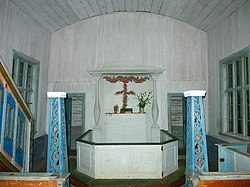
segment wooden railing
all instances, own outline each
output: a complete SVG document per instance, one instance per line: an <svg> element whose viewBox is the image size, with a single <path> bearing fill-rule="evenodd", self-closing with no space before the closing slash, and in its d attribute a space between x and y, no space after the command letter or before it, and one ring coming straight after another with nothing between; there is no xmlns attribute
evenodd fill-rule
<svg viewBox="0 0 250 187"><path fill-rule="evenodd" d="M233 143L223 144L218 144L218 171L223 172L231 172L248 171L250 174L250 150L248 150L250 146L250 143L248 142L243 142L235 143L237 142Z"/></svg>
<svg viewBox="0 0 250 187"><path fill-rule="evenodd" d="M34 117L30 111L22 96L13 80L4 63L2 58L0 56L0 151L16 168L22 172L28 172L29 170L30 142L31 128L35 121Z"/></svg>

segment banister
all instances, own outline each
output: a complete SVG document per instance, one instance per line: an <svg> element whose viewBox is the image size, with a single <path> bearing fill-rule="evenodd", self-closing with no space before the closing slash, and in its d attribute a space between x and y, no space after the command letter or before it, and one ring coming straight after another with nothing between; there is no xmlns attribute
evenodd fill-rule
<svg viewBox="0 0 250 187"><path fill-rule="evenodd" d="M28 107L19 90L11 77L11 76L1 56L0 57L0 73L3 77L6 82L5 84L4 82L4 86L8 88L9 87L15 98L19 104L20 107L29 121L33 124L36 121L35 118L31 112Z"/></svg>

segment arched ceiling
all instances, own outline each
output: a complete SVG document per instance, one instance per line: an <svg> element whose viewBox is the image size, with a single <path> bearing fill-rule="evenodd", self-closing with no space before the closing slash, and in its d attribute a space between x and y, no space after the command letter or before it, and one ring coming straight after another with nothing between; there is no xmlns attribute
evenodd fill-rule
<svg viewBox="0 0 250 187"><path fill-rule="evenodd" d="M199 29L206 31L211 28L222 19L230 14L235 10L243 3L248 0L10 0L14 3L43 26L51 32L54 32L81 20L87 19L96 16L117 12L146 12L170 17L187 23Z"/></svg>

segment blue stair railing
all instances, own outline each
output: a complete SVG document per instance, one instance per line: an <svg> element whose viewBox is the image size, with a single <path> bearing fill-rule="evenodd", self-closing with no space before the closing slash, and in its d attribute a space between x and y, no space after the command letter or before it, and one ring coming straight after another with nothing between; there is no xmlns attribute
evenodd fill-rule
<svg viewBox="0 0 250 187"><path fill-rule="evenodd" d="M30 149L31 135L32 127L35 122L35 119L28 107L12 78L6 67L4 61L0 56L0 151L19 171L24 172L29 172L30 165Z"/></svg>

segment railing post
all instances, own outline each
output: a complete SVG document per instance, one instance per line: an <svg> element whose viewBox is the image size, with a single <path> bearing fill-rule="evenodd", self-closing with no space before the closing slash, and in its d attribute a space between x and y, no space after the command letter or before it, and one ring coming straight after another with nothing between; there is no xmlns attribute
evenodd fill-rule
<svg viewBox="0 0 250 187"><path fill-rule="evenodd" d="M48 147L47 168L47 173L63 174L68 173L68 162L67 141L66 130L65 109L64 98L66 98L66 92L48 92L47 95L50 101L50 112L49 121L48 142Z"/></svg>
<svg viewBox="0 0 250 187"><path fill-rule="evenodd" d="M208 172L208 159L207 152L206 135L204 115L204 111L202 97L205 96L206 91L200 90L191 90L193 91L188 91L184 92L184 96L187 97L187 114L186 137L186 186L191 186L189 178L190 177L194 176L195 173L206 172Z"/></svg>

